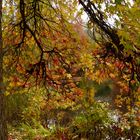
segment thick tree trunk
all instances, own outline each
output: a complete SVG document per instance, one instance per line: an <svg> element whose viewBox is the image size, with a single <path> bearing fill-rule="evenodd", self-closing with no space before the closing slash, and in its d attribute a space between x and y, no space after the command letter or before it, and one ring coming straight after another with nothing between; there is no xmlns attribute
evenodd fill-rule
<svg viewBox="0 0 140 140"><path fill-rule="evenodd" d="M4 90L3 75L3 64L2 66L3 62L3 52L2 47L3 49L2 42L2 0L0 0L0 140L6 140L8 139L7 135L7 131L6 118L6 113L5 109L6 111L5 105L6 105L5 101Z"/></svg>
<svg viewBox="0 0 140 140"><path fill-rule="evenodd" d="M6 121L5 108L5 98L4 94L0 92L0 140L7 140L8 139L7 136L7 130Z"/></svg>

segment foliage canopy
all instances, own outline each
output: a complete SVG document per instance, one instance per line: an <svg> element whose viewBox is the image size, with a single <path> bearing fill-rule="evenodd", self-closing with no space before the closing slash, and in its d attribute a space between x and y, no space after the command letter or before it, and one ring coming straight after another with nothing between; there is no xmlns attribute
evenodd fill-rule
<svg viewBox="0 0 140 140"><path fill-rule="evenodd" d="M9 103L7 104L9 116L8 120L13 126L14 112L20 113L15 117L22 125L26 133L30 129L31 139L36 135L33 127L37 128L39 135L45 135L50 136L50 134L61 139L75 138L80 138L84 137L97 139L110 137L115 139L118 137L128 138L130 131L133 138L140 136L137 128L140 124L139 110L140 104L140 23L140 8L139 10L140 3L138 0L134 1L122 0L109 0L105 1L101 0L46 0L4 0L2 7L2 21L3 43L2 54L0 60L1 64L0 68L3 69L3 80L0 80L0 84L4 82L6 86L6 90L5 94ZM122 119L113 125L113 120L109 117L110 109L105 109L107 103L97 103L100 100L109 102L114 110L119 109ZM54 128L48 129L50 119L56 120ZM124 119L127 122L129 129L119 127ZM18 109L16 106L20 105L17 98L21 101L27 100ZM82 18L83 13L88 15L88 19L84 22ZM96 138L94 134L97 130L98 134ZM100 131L106 131L107 136ZM100 96L106 97L105 101ZM115 134L110 130L116 130ZM13 106L16 110L12 109ZM35 94L37 90L38 94Z"/></svg>

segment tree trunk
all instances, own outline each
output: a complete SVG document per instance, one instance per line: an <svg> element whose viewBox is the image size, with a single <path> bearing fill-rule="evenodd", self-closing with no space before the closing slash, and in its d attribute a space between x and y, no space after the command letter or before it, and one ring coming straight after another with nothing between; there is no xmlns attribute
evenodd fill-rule
<svg viewBox="0 0 140 140"><path fill-rule="evenodd" d="M5 99L4 90L3 75L3 48L2 43L3 45L2 40L2 0L0 0L0 140L6 140L8 139L7 132L6 117L6 113L5 109L6 111L5 104L6 106Z"/></svg>
<svg viewBox="0 0 140 140"><path fill-rule="evenodd" d="M5 107L5 97L3 93L1 93L1 88L0 90L0 140L7 140L8 139L7 136L7 129L6 120Z"/></svg>

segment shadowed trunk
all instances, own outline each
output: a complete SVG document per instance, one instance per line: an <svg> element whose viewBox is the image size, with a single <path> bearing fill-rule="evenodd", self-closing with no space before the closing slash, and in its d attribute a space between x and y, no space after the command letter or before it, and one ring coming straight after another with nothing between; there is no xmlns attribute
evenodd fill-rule
<svg viewBox="0 0 140 140"><path fill-rule="evenodd" d="M7 131L6 118L6 114L5 109L6 111L5 105L6 105L5 101L4 90L3 75L3 54L2 50L3 52L2 47L3 47L2 44L2 0L0 0L0 140L6 140L8 139L7 135Z"/></svg>
<svg viewBox="0 0 140 140"><path fill-rule="evenodd" d="M8 139L7 136L7 131L6 120L5 107L5 98L4 94L1 93L1 88L0 90L0 140L7 140Z"/></svg>

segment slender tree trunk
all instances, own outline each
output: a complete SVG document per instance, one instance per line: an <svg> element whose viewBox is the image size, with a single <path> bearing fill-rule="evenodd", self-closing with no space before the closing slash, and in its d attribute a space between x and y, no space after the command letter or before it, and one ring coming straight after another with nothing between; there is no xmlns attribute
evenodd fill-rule
<svg viewBox="0 0 140 140"><path fill-rule="evenodd" d="M2 42L2 0L0 0L0 140L6 140L8 139L7 132L6 117L6 113L5 109L6 111L5 105L6 105L5 101L4 90L3 75L3 51L2 47L3 49Z"/></svg>

